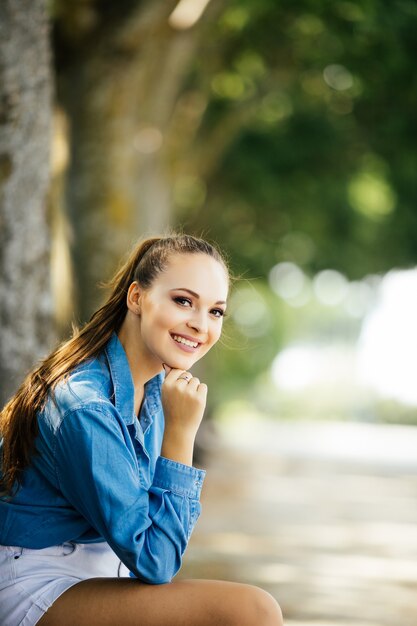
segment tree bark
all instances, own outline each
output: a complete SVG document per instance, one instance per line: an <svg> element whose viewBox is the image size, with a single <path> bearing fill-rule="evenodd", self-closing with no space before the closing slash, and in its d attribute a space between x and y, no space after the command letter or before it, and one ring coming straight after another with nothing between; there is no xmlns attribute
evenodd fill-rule
<svg viewBox="0 0 417 626"><path fill-rule="evenodd" d="M0 399L1 405L17 389L24 375L47 350L51 339L52 302L49 275L49 236L47 224L47 194L49 179L49 159L51 124L51 80L48 23L45 0L3 0L0 4Z"/></svg>
<svg viewBox="0 0 417 626"><path fill-rule="evenodd" d="M80 43L74 35L65 31L66 15L62 16L56 32L60 103L69 117L71 155L66 188L66 204L75 236L74 256L79 320L84 323L101 302L97 285L112 274L120 257L127 252L138 237L165 232L171 227L172 212L168 136L170 123L178 96L195 49L195 32L176 32L169 26L168 19L176 1L138 3L138 9L119 21L115 17L111 29L98 30Z"/></svg>

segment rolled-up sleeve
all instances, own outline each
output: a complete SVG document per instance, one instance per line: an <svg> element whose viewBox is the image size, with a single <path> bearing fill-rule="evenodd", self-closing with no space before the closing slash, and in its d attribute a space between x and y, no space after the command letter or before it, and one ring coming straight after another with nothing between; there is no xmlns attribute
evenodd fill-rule
<svg viewBox="0 0 417 626"><path fill-rule="evenodd" d="M135 450L126 427L111 403L98 403L72 410L65 416L56 435L56 445L54 459L58 484L64 495L80 515L104 538L135 577L147 583L156 584L169 582L181 566L182 557L194 526L200 514L200 495L205 472L163 457L157 457L152 483L146 485L140 465L147 461L146 452Z"/></svg>

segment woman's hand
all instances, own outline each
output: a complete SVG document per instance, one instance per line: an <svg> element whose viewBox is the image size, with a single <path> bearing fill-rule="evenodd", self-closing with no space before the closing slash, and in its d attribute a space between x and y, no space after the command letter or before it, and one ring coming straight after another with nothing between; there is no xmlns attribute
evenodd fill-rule
<svg viewBox="0 0 417 626"><path fill-rule="evenodd" d="M187 464L191 465L195 436L202 420L206 404L207 394L207 386L189 372L180 369L168 368L164 366L166 372L168 372L162 385L162 402L165 419L165 430L161 453L165 457Z"/></svg>

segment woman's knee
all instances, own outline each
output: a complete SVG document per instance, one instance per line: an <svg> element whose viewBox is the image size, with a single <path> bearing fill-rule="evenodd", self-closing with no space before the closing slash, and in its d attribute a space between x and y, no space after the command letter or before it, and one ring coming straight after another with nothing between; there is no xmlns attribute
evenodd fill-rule
<svg viewBox="0 0 417 626"><path fill-rule="evenodd" d="M239 626L282 626L283 622L282 612L279 605L273 596L264 590L258 587L250 585L242 585L239 601L240 610L239 624Z"/></svg>

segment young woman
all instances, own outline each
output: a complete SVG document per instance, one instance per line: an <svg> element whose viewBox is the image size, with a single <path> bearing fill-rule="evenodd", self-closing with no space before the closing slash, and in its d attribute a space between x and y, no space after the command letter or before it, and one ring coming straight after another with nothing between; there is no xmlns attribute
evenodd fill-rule
<svg viewBox="0 0 417 626"><path fill-rule="evenodd" d="M279 606L271 596L257 587L229 582L201 580L172 582L200 511L199 496L205 472L192 466L194 440L205 409L207 387L189 372L190 367L210 350L220 337L229 287L228 266L215 248L203 240L185 234L144 240L113 279L111 296L84 327L49 356L26 379L1 414L3 495L0 501L0 623L4 626L230 626L279 626L283 623Z"/></svg>

